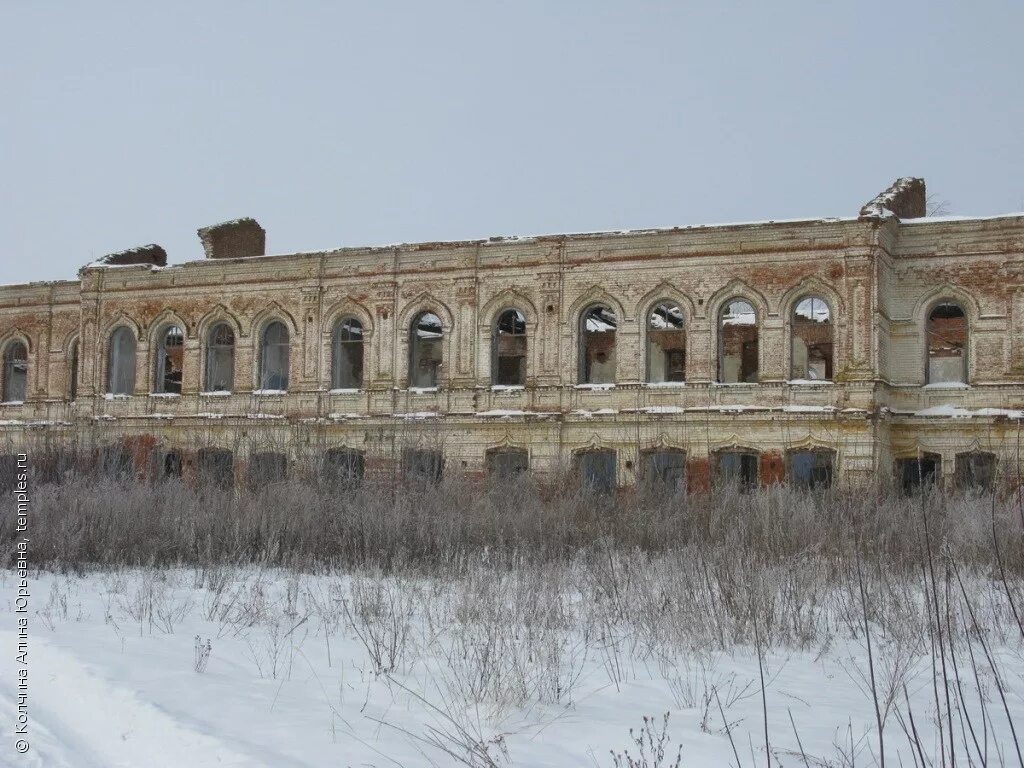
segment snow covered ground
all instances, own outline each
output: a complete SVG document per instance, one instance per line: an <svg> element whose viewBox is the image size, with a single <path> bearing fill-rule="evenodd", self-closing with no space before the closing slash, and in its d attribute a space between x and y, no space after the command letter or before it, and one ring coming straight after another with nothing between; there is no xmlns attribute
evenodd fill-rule
<svg viewBox="0 0 1024 768"><path fill-rule="evenodd" d="M806 605L816 627L799 649L778 641L763 653L764 702L757 649L723 637L717 648L694 649L672 639L672 627L643 619L647 611L615 605L616 597L578 584L574 569L553 567L521 578L471 568L461 583L404 576L304 574L251 568L105 571L84 576L39 574L33 579L29 653L29 753L9 764L37 766L278 766L615 766L612 752L637 751L629 733L652 715L660 733L665 712L672 759L681 745L684 766L766 765L764 705L772 763L779 766L874 765L879 752L866 645L854 611L844 624L837 610ZM885 716L886 757L890 765L916 765L900 720L912 714L926 754L939 765L937 696L945 707L943 685L932 686L932 657L926 645L873 629L876 686L892 693L894 706ZM968 712L991 765L1018 765L1009 723L982 645L956 644L964 704L954 704L954 721ZM1015 628L988 637L1010 713L1020 732L1024 719L1024 663ZM14 723L14 575L0 574L7 605L0 628L5 658L0 670L0 720ZM963 766L972 735L958 725L953 745ZM997 589L977 594L999 616ZM211 646L205 669L195 638ZM713 628L716 616L694 617ZM532 589L522 589L522 578L534 578ZM7 745L0 762L15 755Z"/></svg>

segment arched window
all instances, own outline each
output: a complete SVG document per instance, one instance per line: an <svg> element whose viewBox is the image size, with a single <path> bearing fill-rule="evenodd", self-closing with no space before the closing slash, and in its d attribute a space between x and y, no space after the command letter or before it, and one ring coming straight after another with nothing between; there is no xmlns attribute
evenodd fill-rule
<svg viewBox="0 0 1024 768"><path fill-rule="evenodd" d="M967 317L961 306L954 302L944 301L935 305L928 316L927 327L927 384L967 383L967 360L966 356L968 328Z"/></svg>
<svg viewBox="0 0 1024 768"><path fill-rule="evenodd" d="M79 365L79 342L76 338L70 346L69 353L70 360L69 367L69 400L74 401L77 396L78 373Z"/></svg>
<svg viewBox="0 0 1024 768"><path fill-rule="evenodd" d="M726 302L721 308L719 318L719 360L718 381L724 383L757 382L759 371L759 336L756 311L752 305L744 299L735 298Z"/></svg>
<svg viewBox="0 0 1024 768"><path fill-rule="evenodd" d="M120 326L112 332L109 342L108 355L108 365L107 392L116 395L130 395L134 392L136 373L136 340L132 330L125 326Z"/></svg>
<svg viewBox="0 0 1024 768"><path fill-rule="evenodd" d="M362 324L355 318L347 317L339 320L334 327L332 337L331 389L357 389L361 387L363 379L364 339Z"/></svg>
<svg viewBox="0 0 1024 768"><path fill-rule="evenodd" d="M259 372L260 370L259 388L264 391L287 391L289 381L289 333L284 323L277 321L272 321L265 326L260 341Z"/></svg>
<svg viewBox="0 0 1024 768"><path fill-rule="evenodd" d="M662 302L655 306L648 317L647 334L647 382L652 383L679 382L685 381L686 355L686 335L684 327L684 314L678 305L668 302Z"/></svg>
<svg viewBox="0 0 1024 768"><path fill-rule="evenodd" d="M158 335L154 359L155 366L153 386L153 393L180 394L182 389L182 374L184 333L181 327L174 325L164 326Z"/></svg>
<svg viewBox="0 0 1024 768"><path fill-rule="evenodd" d="M212 326L207 333L204 381L204 391L211 392L229 392L233 390L234 368L235 334L229 323L219 322Z"/></svg>
<svg viewBox="0 0 1024 768"><path fill-rule="evenodd" d="M417 388L432 388L438 386L443 358L442 350L443 336L443 327L440 318L432 312L422 312L415 317L410 328L409 386Z"/></svg>
<svg viewBox="0 0 1024 768"><path fill-rule="evenodd" d="M3 356L3 387L2 398L4 402L22 402L26 399L27 387L28 357L26 345L20 341L12 341L6 345Z"/></svg>
<svg viewBox="0 0 1024 768"><path fill-rule="evenodd" d="M492 338L492 385L520 386L525 384L527 347L526 324L525 314L516 309L507 309L498 316Z"/></svg>
<svg viewBox="0 0 1024 768"><path fill-rule="evenodd" d="M579 382L585 384L610 384L615 382L616 362L615 345L617 322L615 312L609 307L602 305L596 305L589 308L581 315L579 331L580 344L579 357Z"/></svg>
<svg viewBox="0 0 1024 768"><path fill-rule="evenodd" d="M791 337L791 378L795 380L812 380L831 381L833 377L833 343L831 317L828 304L816 295L803 298L795 304L792 318Z"/></svg>

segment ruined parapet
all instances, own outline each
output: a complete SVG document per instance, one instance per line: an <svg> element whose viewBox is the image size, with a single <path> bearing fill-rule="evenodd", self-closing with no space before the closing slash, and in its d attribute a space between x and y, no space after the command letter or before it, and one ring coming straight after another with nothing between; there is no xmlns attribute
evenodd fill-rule
<svg viewBox="0 0 1024 768"><path fill-rule="evenodd" d="M231 259L252 257L265 255L265 246L266 232L254 219L246 217L204 227L197 231L202 242L206 258L211 259Z"/></svg>
<svg viewBox="0 0 1024 768"><path fill-rule="evenodd" d="M167 263L167 253L161 246L154 244L149 244L106 255L87 265L87 267L142 265L164 267Z"/></svg>
<svg viewBox="0 0 1024 768"><path fill-rule="evenodd" d="M926 188L924 179L915 177L901 177L885 190L863 206L858 214L863 218L881 218L891 213L901 219L910 219L924 217L926 213Z"/></svg>

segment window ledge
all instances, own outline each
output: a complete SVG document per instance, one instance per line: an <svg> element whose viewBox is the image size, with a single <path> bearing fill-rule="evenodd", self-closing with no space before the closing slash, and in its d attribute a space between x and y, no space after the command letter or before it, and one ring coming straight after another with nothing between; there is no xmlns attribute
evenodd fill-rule
<svg viewBox="0 0 1024 768"><path fill-rule="evenodd" d="M786 381L787 384L792 386L809 387L834 386L835 382L831 380L807 379L792 379Z"/></svg>
<svg viewBox="0 0 1024 768"><path fill-rule="evenodd" d="M287 390L281 390L264 389L260 390L253 390L252 394L258 396L282 396L287 394Z"/></svg>
<svg viewBox="0 0 1024 768"><path fill-rule="evenodd" d="M170 399L181 398L181 393L154 392L149 393L149 397L158 399L163 398Z"/></svg>
<svg viewBox="0 0 1024 768"><path fill-rule="evenodd" d="M231 396L234 392L228 391L216 390L218 391L209 391L199 392L200 396L205 397L226 397Z"/></svg>
<svg viewBox="0 0 1024 768"><path fill-rule="evenodd" d="M669 389L684 388L687 386L687 382L683 381L684 382L645 382L642 386L652 389Z"/></svg>
<svg viewBox="0 0 1024 768"><path fill-rule="evenodd" d="M523 385L507 385L495 384L490 387L491 391L496 392L514 392L523 391L526 387Z"/></svg>
<svg viewBox="0 0 1024 768"><path fill-rule="evenodd" d="M970 389L970 385L968 383L960 382L941 382L922 385L922 389L931 390L963 390Z"/></svg>
<svg viewBox="0 0 1024 768"><path fill-rule="evenodd" d="M333 395L359 394L362 391L358 388L335 388L328 391L328 394Z"/></svg>
<svg viewBox="0 0 1024 768"><path fill-rule="evenodd" d="M415 394L431 394L439 392L439 387L434 387L410 387L406 390L410 393Z"/></svg>
<svg viewBox="0 0 1024 768"><path fill-rule="evenodd" d="M582 383L573 385L576 390L583 390L600 391L615 389L615 383Z"/></svg>
<svg viewBox="0 0 1024 768"><path fill-rule="evenodd" d="M9 406L13 407L18 406L23 406L26 402L22 400L13 400L9 401L0 402L0 406Z"/></svg>
<svg viewBox="0 0 1024 768"><path fill-rule="evenodd" d="M103 396L104 399L109 401L118 400L130 400L133 396L128 394L116 393L105 393Z"/></svg>

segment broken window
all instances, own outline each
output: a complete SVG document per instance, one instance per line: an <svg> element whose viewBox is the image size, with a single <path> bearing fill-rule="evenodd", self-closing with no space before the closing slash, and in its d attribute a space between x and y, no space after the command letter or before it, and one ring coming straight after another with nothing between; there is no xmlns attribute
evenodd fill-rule
<svg viewBox="0 0 1024 768"><path fill-rule="evenodd" d="M656 305L649 315L647 333L647 381L652 383L675 382L685 382L686 346L683 311L676 304L667 302Z"/></svg>
<svg viewBox="0 0 1024 768"><path fill-rule="evenodd" d="M127 326L119 326L110 336L108 355L108 393L118 395L131 395L135 388L136 364L136 340L132 331Z"/></svg>
<svg viewBox="0 0 1024 768"><path fill-rule="evenodd" d="M222 322L211 327L207 334L206 358L204 387L204 391L211 392L229 392L233 390L234 370L235 335L233 330L229 324Z"/></svg>
<svg viewBox="0 0 1024 768"><path fill-rule="evenodd" d="M433 484L439 483L443 474L444 459L441 451L425 449L406 448L402 450L401 463L401 471L404 478L409 481Z"/></svg>
<svg viewBox="0 0 1024 768"><path fill-rule="evenodd" d="M492 359L492 384L497 385L519 386L525 384L527 344L526 325L525 315L517 309L507 309L500 314L497 320L492 341L493 346Z"/></svg>
<svg viewBox="0 0 1024 768"><path fill-rule="evenodd" d="M937 483L941 477L941 458L938 454L925 453L917 457L896 459L896 465L897 477L903 492L908 495L917 493Z"/></svg>
<svg viewBox="0 0 1024 768"><path fill-rule="evenodd" d="M432 312L422 312L415 317L410 328L410 358L409 387L427 388L438 387L442 362L443 327L440 318Z"/></svg>
<svg viewBox="0 0 1024 768"><path fill-rule="evenodd" d="M289 382L289 332L283 322L273 321L266 325L261 336L260 353L260 372L259 389L266 391L287 391Z"/></svg>
<svg viewBox="0 0 1024 768"><path fill-rule="evenodd" d="M6 345L3 356L3 387L2 398L4 402L22 402L26 399L27 385L28 357L26 345L20 341L12 341Z"/></svg>
<svg viewBox="0 0 1024 768"><path fill-rule="evenodd" d="M101 475L111 480L122 482L130 480L134 475L134 463L131 451L124 443L116 443L100 448L98 459L98 468Z"/></svg>
<svg viewBox="0 0 1024 768"><path fill-rule="evenodd" d="M197 464L198 476L200 484L223 488L231 488L234 484L234 460L232 451L227 449L209 448L204 448L197 451Z"/></svg>
<svg viewBox="0 0 1024 768"><path fill-rule="evenodd" d="M811 296L802 299L795 304L792 322L791 378L797 380L831 381L833 376L833 348L831 319L829 306L822 298Z"/></svg>
<svg viewBox="0 0 1024 768"><path fill-rule="evenodd" d="M614 311L607 306L597 305L589 308L582 314L580 325L580 366L579 375L580 383L591 384L614 384L616 369L616 351L615 347L617 320Z"/></svg>
<svg viewBox="0 0 1024 768"><path fill-rule="evenodd" d="M741 299L732 299L725 303L721 310L719 320L719 383L731 383L758 382L759 354L758 348L759 334L755 309L748 301Z"/></svg>
<svg viewBox="0 0 1024 768"><path fill-rule="evenodd" d="M834 463L834 451L818 449L816 450L798 450L790 451L788 455L789 469L789 483L794 487L805 490L821 489L830 487L833 479Z"/></svg>
<svg viewBox="0 0 1024 768"><path fill-rule="evenodd" d="M352 449L338 447L329 449L325 455L323 465L323 476L325 481L330 484L345 487L359 484L363 480L365 469L365 458L363 452Z"/></svg>
<svg viewBox="0 0 1024 768"><path fill-rule="evenodd" d="M993 453L985 452L968 452L955 455L955 479L957 488L964 491L992 492L995 484L996 458Z"/></svg>
<svg viewBox="0 0 1024 768"><path fill-rule="evenodd" d="M682 450L670 449L657 449L644 452L641 456L643 483L649 490L675 492L682 490L685 486L686 470L686 454Z"/></svg>
<svg viewBox="0 0 1024 768"><path fill-rule="evenodd" d="M715 474L717 486L735 486L744 491L756 488L758 483L759 455L754 451L731 450L729 451L720 451L715 454Z"/></svg>
<svg viewBox="0 0 1024 768"><path fill-rule="evenodd" d="M152 452L152 476L154 480L163 481L174 479L180 479L182 475L182 456L178 451L157 449Z"/></svg>
<svg viewBox="0 0 1024 768"><path fill-rule="evenodd" d="M335 324L332 336L332 352L331 385L332 389L358 389L362 386L364 353L363 346L363 326L356 318L348 317L340 320Z"/></svg>
<svg viewBox="0 0 1024 768"><path fill-rule="evenodd" d="M69 374L69 400L74 401L77 396L78 370L79 366L79 343L77 339L72 342L69 352L70 357Z"/></svg>
<svg viewBox="0 0 1024 768"><path fill-rule="evenodd" d="M182 389L182 373L184 333L180 326L171 325L164 328L158 336L155 357L155 371L153 392L157 393L180 394Z"/></svg>
<svg viewBox="0 0 1024 768"><path fill-rule="evenodd" d="M966 353L968 328L966 314L958 304L951 302L942 302L934 307L928 316L927 335L928 352L927 369L927 384L954 383L966 383L967 379Z"/></svg>
<svg viewBox="0 0 1024 768"><path fill-rule="evenodd" d="M502 448L486 451L486 465L488 476L498 480L512 480L526 473L529 467L529 460L528 453L525 449L515 448Z"/></svg>
<svg viewBox="0 0 1024 768"><path fill-rule="evenodd" d="M576 456L577 471L581 485L585 489L599 493L610 493L614 491L617 485L617 456L615 451L610 449L579 451Z"/></svg>
<svg viewBox="0 0 1024 768"><path fill-rule="evenodd" d="M259 489L271 484L284 482L287 478L287 458L285 454L277 452L261 452L250 455L248 465L248 483L250 488Z"/></svg>

